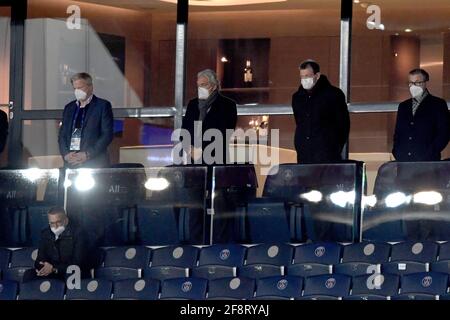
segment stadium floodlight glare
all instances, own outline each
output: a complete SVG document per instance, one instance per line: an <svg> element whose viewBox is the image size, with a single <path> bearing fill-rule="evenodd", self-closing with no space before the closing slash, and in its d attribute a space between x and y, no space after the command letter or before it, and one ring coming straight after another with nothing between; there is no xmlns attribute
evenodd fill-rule
<svg viewBox="0 0 450 320"><path fill-rule="evenodd" d="M32 182L34 182L41 178L43 175L43 171L38 168L29 168L24 171L23 176L27 179Z"/></svg>
<svg viewBox="0 0 450 320"><path fill-rule="evenodd" d="M95 185L95 181L93 177L92 178L91 170L87 169L80 169L77 176L75 180L75 185L76 189L82 192L88 191L92 189Z"/></svg>
<svg viewBox="0 0 450 320"><path fill-rule="evenodd" d="M441 193L434 191L422 191L424 192L419 192L415 194L414 193L413 199L414 203L430 205L435 205L443 201L443 197Z"/></svg>
<svg viewBox="0 0 450 320"><path fill-rule="evenodd" d="M355 201L355 191L351 191L347 192L343 191L340 191L333 193L330 195L330 199L332 203L340 207L345 208L347 204L353 205Z"/></svg>
<svg viewBox="0 0 450 320"><path fill-rule="evenodd" d="M307 201L316 203L322 201L323 196L321 192L316 190L311 190L311 191L300 195L300 197L307 200Z"/></svg>
<svg viewBox="0 0 450 320"><path fill-rule="evenodd" d="M169 184L168 180L164 178L149 178L145 184L145 188L152 191L160 191L164 190L168 188Z"/></svg>
<svg viewBox="0 0 450 320"><path fill-rule="evenodd" d="M377 202L377 198L376 195L373 195L369 196L363 196L362 199L362 206L365 207L373 207L375 206Z"/></svg>
<svg viewBox="0 0 450 320"><path fill-rule="evenodd" d="M404 193L400 192L396 192L388 195L385 199L385 201L386 207L393 208L401 206L401 205L409 203L411 200L411 196L406 196Z"/></svg>

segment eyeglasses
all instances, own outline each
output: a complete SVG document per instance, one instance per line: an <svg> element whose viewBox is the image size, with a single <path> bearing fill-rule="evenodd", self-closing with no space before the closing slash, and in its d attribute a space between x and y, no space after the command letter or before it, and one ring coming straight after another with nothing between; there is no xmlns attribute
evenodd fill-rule
<svg viewBox="0 0 450 320"><path fill-rule="evenodd" d="M408 86L410 87L414 85L416 86L420 86L427 82L428 81L416 81L414 82L408 82Z"/></svg>
<svg viewBox="0 0 450 320"><path fill-rule="evenodd" d="M54 222L49 222L49 225L52 227L58 227L64 225L64 221L56 221Z"/></svg>

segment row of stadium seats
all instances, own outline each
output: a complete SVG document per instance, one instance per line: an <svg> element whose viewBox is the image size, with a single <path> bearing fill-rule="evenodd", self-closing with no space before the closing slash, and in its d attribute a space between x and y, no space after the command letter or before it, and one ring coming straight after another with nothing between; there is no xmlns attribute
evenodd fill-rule
<svg viewBox="0 0 450 320"><path fill-rule="evenodd" d="M269 277L257 280L241 277L234 277L209 280L198 278L180 278L168 279L161 282L154 279L131 279L112 282L104 279L85 279L81 281L79 288L69 287L61 280L37 280L21 284L11 281L0 281L0 300L85 300L133 299L142 300L171 299L187 299L192 300L213 299L290 299L313 300L335 300L339 299L360 300L433 300L437 299L450 300L450 295L448 291L448 275L439 273L416 273L400 277L396 275L380 274L371 279L370 275L366 275L352 278L348 276L338 274L314 276L305 278L290 276L283 276Z"/></svg>
<svg viewBox="0 0 450 320"><path fill-rule="evenodd" d="M155 248L141 247L124 247L104 248L103 262L92 271L94 277L113 281L137 278L149 278L163 280L174 278L189 277L202 278L210 280L227 277L246 277L255 279L284 275L306 277L333 273L346 275L354 277L376 272L381 273L401 275L430 271L450 274L450 242L441 243L431 242L400 242L392 245L388 243L366 242L344 245L337 243L325 242L296 245L284 244L264 244L249 246L235 244L198 247L194 246L171 246ZM0 249L0 268L3 279L21 282L25 271L33 267L38 251L34 248L23 248L15 250Z"/></svg>

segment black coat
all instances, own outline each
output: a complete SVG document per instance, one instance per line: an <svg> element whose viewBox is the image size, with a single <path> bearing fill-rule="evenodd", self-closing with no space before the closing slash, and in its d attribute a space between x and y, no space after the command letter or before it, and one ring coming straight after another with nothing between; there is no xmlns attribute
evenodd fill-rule
<svg viewBox="0 0 450 320"><path fill-rule="evenodd" d="M96 168L109 166L109 158L107 152L107 148L112 141L113 137L113 116L111 103L109 101L99 98L94 95L87 109L82 130L80 151L87 151L91 158L81 166ZM65 106L63 116L62 126L60 128L58 140L60 152L63 157L70 152L70 144L71 140L73 119L76 113L78 107L75 100ZM69 167L68 163L65 162L65 166Z"/></svg>
<svg viewBox="0 0 450 320"><path fill-rule="evenodd" d="M8 130L8 117L6 113L2 111L0 111L0 153L3 152L7 142Z"/></svg>
<svg viewBox="0 0 450 320"><path fill-rule="evenodd" d="M393 148L392 152L396 160L401 161L439 161L441 157L441 153L448 143L450 130L449 114L446 102L442 99L428 94L419 106L414 116L412 113L412 98L400 103L398 109L397 118L394 136Z"/></svg>
<svg viewBox="0 0 450 320"><path fill-rule="evenodd" d="M339 88L332 86L326 76L321 75L316 84L310 92L301 87L292 97L292 106L296 123L295 139L294 142L297 153L297 161L300 163L316 163L339 162L341 159L341 152L348 139L350 124L349 114L344 93Z"/></svg>
<svg viewBox="0 0 450 320"><path fill-rule="evenodd" d="M42 266L38 262L47 262L53 265L53 267L57 269L60 276L66 273L67 267L71 265L78 265L85 273L88 265L89 252L85 236L81 229L75 224L69 222L64 232L59 236L58 240L55 240L55 236L49 226L41 232L41 238L39 244L38 255L35 264L35 268L39 270Z"/></svg>
<svg viewBox="0 0 450 320"><path fill-rule="evenodd" d="M223 150L225 156L229 143L226 139L226 129L235 129L237 121L237 112L236 103L232 100L224 96L219 93L216 99L212 104L202 123L202 136L209 129L218 129L222 134L222 136L224 141ZM194 141L195 137L194 132L194 121L199 121L200 112L198 106L198 98L196 98L191 100L188 104L182 124L182 128L189 131L191 138L191 145L194 145ZM203 150L212 142L202 142L202 150ZM225 159L222 159L222 163L225 163Z"/></svg>

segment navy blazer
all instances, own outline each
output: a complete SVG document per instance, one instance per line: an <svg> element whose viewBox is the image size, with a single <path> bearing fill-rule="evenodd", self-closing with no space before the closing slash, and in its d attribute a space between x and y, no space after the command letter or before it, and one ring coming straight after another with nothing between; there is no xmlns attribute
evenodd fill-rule
<svg viewBox="0 0 450 320"><path fill-rule="evenodd" d="M80 151L89 152L90 159L83 164L82 167L96 168L109 166L109 158L107 152L108 145L112 142L113 136L113 116L111 103L109 101L99 98L94 95L87 108L82 130ZM63 114L63 119L58 138L60 152L63 157L70 152L70 145L72 133L72 126L77 107L76 99L65 106ZM65 167L70 167L69 163L65 162Z"/></svg>
<svg viewBox="0 0 450 320"><path fill-rule="evenodd" d="M428 94L419 106L414 116L412 113L412 98L400 103L398 109L397 118L394 136L393 155L397 161L439 161L441 157L441 153L449 142L450 122L448 109L446 101L442 99Z"/></svg>

